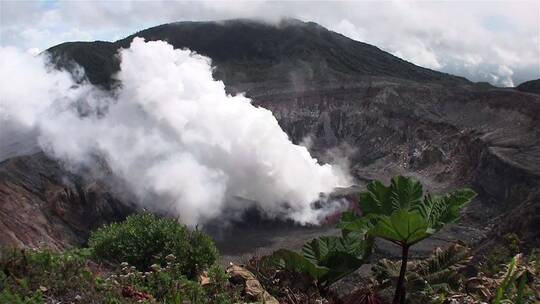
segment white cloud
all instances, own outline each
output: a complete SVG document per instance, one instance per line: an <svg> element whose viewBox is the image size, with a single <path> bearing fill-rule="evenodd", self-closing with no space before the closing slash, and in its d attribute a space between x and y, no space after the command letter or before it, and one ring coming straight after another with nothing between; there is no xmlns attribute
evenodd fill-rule
<svg viewBox="0 0 540 304"><path fill-rule="evenodd" d="M415 39L404 45L393 47L394 51L393 54L401 58L405 58L414 63L421 66L436 70L440 69L444 66L439 60L433 50L428 47L421 40Z"/></svg>
<svg viewBox="0 0 540 304"><path fill-rule="evenodd" d="M129 48L120 51L121 69L117 76L122 85L113 96L88 84L75 85L69 73L45 68L41 56L36 57L12 48L0 48L0 77L11 81L0 82L0 124L5 125L14 121L38 132L41 149L75 167L92 160L96 154L106 161L114 174L125 181L144 207L154 210L165 211L180 218L185 224L195 224L219 217L223 220L250 207L256 207L269 216L292 219L300 223L317 223L329 212L335 211L339 203L329 203L326 209L314 208L312 203L320 198L321 193L329 193L336 187L350 186L348 175L335 166L318 163L303 146L293 144L269 110L252 105L250 100L242 95L232 96L226 94L224 84L213 79L210 59L185 50L174 50L172 46L162 41L146 42L137 37Z"/></svg>
<svg viewBox="0 0 540 304"><path fill-rule="evenodd" d="M475 81L490 81L498 85L509 85L508 77L516 84L534 78L540 78L540 1L531 1L423 2L400 1L318 2L290 1L284 2L262 1L239 2L235 1L195 2L147 1L139 2L85 1L39 2L2 2L2 45L11 45L27 48L35 47L44 49L65 40L110 40L128 35L138 30L163 23L184 20L216 20L232 18L263 18L267 20L276 20L283 16L295 17L307 21L313 21L357 40L372 44L412 62L427 67L464 76ZM507 68L514 73L508 76Z"/></svg>
<svg viewBox="0 0 540 304"><path fill-rule="evenodd" d="M348 20L341 20L340 22L335 25L331 27L329 27L329 29L342 34L352 39L362 42L366 40L366 34L364 29L356 26Z"/></svg>

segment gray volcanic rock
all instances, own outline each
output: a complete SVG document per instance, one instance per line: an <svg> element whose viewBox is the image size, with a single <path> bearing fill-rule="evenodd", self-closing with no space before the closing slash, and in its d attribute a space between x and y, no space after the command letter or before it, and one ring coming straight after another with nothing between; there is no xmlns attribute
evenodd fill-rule
<svg viewBox="0 0 540 304"><path fill-rule="evenodd" d="M264 24L246 20L219 22L183 22L163 25L145 30L117 42L66 43L53 47L49 51L56 65L70 69L75 62L85 68L90 82L110 88L115 85L112 74L119 69L115 54L118 47L127 47L134 35L150 40L166 40L177 48L186 47L213 58L216 78L222 79L230 93L245 92L256 104L272 110L282 127L296 144L311 137L310 150L323 161L332 160L338 155L346 155L350 161L353 175L362 182L374 179L388 180L393 175L404 174L419 178L431 192L446 191L465 186L472 186L481 195L464 212L464 222L441 237L449 239L470 235L470 242L478 244L480 237L488 235L490 242L509 232L516 232L530 247L539 246L540 132L540 95L472 83L463 78L441 73L416 66L369 45L349 39L313 23L305 23L295 20L286 20L277 25ZM4 192L13 195L11 210L30 208L19 193L30 191L4 183ZM52 237L51 243L73 242L77 233L73 231L73 238ZM95 201L106 200L103 192L96 192ZM31 192L39 195L44 189L30 187ZM35 237L50 233L40 229L34 233ZM20 179L34 173L20 171ZM3 165L5 173L14 169ZM12 213L3 213L1 217L9 217ZM21 224L30 218L20 218ZM36 164L45 160L37 157Z"/></svg>
<svg viewBox="0 0 540 304"><path fill-rule="evenodd" d="M47 247L55 249L62 249L75 244L82 244L86 242L90 231L108 222L121 220L135 209L133 205L127 204L125 199L120 200L111 187L112 183L97 179L95 174L90 171L83 173L79 176L68 172L58 163L48 158L42 152L28 156L15 157L0 163L0 245L22 246L29 247Z"/></svg>
<svg viewBox="0 0 540 304"><path fill-rule="evenodd" d="M515 88L518 90L524 92L532 93L536 94L540 94L540 79L535 79L537 80L532 80L522 83Z"/></svg>
<svg viewBox="0 0 540 304"><path fill-rule="evenodd" d="M486 232L483 227L494 227L487 239L498 238L509 232L517 233L528 247L539 246L540 227L538 214L540 181L540 98L510 90L496 89L486 90L467 85L449 87L436 84L410 82L372 78L371 80L336 88L317 85L316 89L263 95L253 94L259 104L272 110L284 128L297 143L305 136L312 136L312 149L324 159L326 149L344 145L355 148L349 155L355 176L363 180L378 179L387 180L395 174L411 175L423 181L430 191L445 191L464 186L471 186L481 195L465 212L464 223L470 227L477 227L480 231L469 232L471 242L476 243ZM465 236L457 231L442 238L450 239Z"/></svg>

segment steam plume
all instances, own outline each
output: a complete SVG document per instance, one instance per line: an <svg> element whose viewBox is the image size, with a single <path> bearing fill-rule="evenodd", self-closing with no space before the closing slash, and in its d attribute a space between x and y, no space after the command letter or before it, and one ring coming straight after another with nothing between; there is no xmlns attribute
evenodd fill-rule
<svg viewBox="0 0 540 304"><path fill-rule="evenodd" d="M272 217L290 218L301 223L316 223L325 211L313 209L312 205L321 192L326 193L336 187L348 185L347 175L328 164L321 165L311 156L306 148L292 143L270 111L252 105L250 100L243 95L231 96L226 95L223 82L213 80L210 59L185 50L177 50L163 41L149 42L135 37L129 49L120 50L121 70L116 76L122 86L113 92L102 91L88 83L76 85L69 73L46 68L42 57L33 57L5 47L0 52L0 76L4 81L0 85L0 117L3 121L14 120L38 132L40 147L52 156L74 164L85 163L95 155L102 157L115 174L126 182L144 207L175 213L186 224L202 223L228 212L241 211L254 205Z"/></svg>

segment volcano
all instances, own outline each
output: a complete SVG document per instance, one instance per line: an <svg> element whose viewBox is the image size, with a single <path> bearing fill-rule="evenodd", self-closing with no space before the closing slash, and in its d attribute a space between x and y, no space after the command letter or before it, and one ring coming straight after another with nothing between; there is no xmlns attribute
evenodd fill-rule
<svg viewBox="0 0 540 304"><path fill-rule="evenodd" d="M245 93L257 105L270 110L295 144L310 138L310 152L322 160L331 160L337 152L346 155L359 188L367 181L377 179L385 181L397 174L412 176L420 180L433 192L454 190L459 187L470 186L481 195L464 212L464 220L444 235L450 237L467 235L477 248L487 248L508 233L515 233L529 247L539 246L540 240L540 96L524 89L500 88L474 83L463 78L419 67L370 45L350 39L314 23L285 18L276 25L250 20L230 20L219 22L179 22L152 27L115 42L68 42L53 47L46 51L57 68L75 71L79 65L83 67L90 82L107 90L120 85L113 76L119 69L118 49L128 47L135 36L149 41L164 40L176 48L187 48L212 59L214 77L223 81L229 94ZM118 184L106 169L91 168L79 174L69 173L61 162L45 155L27 139L6 135L2 140L0 171L0 241L3 245L34 246L41 244L56 248L84 243L90 230L103 223L118 220L135 210L132 197L114 190Z"/></svg>

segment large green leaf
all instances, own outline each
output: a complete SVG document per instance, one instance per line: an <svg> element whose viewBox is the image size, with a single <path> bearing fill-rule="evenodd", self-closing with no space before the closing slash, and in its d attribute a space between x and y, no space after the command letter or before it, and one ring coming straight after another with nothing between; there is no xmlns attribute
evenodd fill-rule
<svg viewBox="0 0 540 304"><path fill-rule="evenodd" d="M422 201L423 195L423 190L422 186L419 182L407 177L401 176L397 176L391 179L391 191L390 198L393 206L393 210L404 209L408 209Z"/></svg>
<svg viewBox="0 0 540 304"><path fill-rule="evenodd" d="M379 237L395 243L403 247L407 248L437 232L446 224L456 221L459 217L461 208L472 200L476 194L470 189L459 190L449 194L439 196L429 195L424 196L422 186L419 182L407 177L397 176L391 179L391 183L388 187L377 181L370 183L367 187L367 191L359 195L359 204L366 219L362 220L347 215L340 225L348 231L362 231L367 237ZM405 297L403 286L403 276L400 276L396 291L396 298ZM425 280L418 276L410 280L418 285L426 285ZM446 289L449 285L446 281L430 287L437 289ZM402 264L407 262L407 251L404 251ZM445 273L438 273L433 276L440 276L444 277Z"/></svg>
<svg viewBox="0 0 540 304"><path fill-rule="evenodd" d="M367 185L367 191L359 194L359 201L363 214L385 214L390 215L393 209L392 204L390 199L391 193L391 188L384 185L378 181L373 181Z"/></svg>
<svg viewBox="0 0 540 304"><path fill-rule="evenodd" d="M460 217L460 209L471 201L476 195L476 193L470 189L467 188L458 190L452 193L441 196L437 196L427 195L422 202L417 203L411 207L413 210L417 210L424 218L426 218L431 228L438 230L442 228L445 224L454 222Z"/></svg>
<svg viewBox="0 0 540 304"><path fill-rule="evenodd" d="M312 263L317 265L328 266L329 260L334 258L335 254L342 253L349 255L358 260L363 260L367 252L366 247L366 243L361 239L353 235L342 237L334 236L325 236L314 239L303 246L302 251L302 255Z"/></svg>
<svg viewBox="0 0 540 304"><path fill-rule="evenodd" d="M346 237L330 236L326 236L315 239L305 244L302 249L301 253L283 249L274 252L269 258L271 265L288 270L307 274L320 284L324 286L335 281L360 267L371 252L371 243L364 242L362 238L357 238L351 235Z"/></svg>
<svg viewBox="0 0 540 304"><path fill-rule="evenodd" d="M328 268L328 272L321 277L320 281L328 283L334 282L343 276L359 268L365 261L365 244L361 239L353 237L324 236L313 240L305 244L302 249L302 256L316 266Z"/></svg>
<svg viewBox="0 0 540 304"><path fill-rule="evenodd" d="M364 260L368 258L372 250L373 242L370 238L366 238L366 235L359 235L355 233L351 233L338 238L339 245L337 251L344 252L353 256L360 260Z"/></svg>
<svg viewBox="0 0 540 304"><path fill-rule="evenodd" d="M328 273L329 269L327 267L318 265L313 263L302 255L296 252L290 250L284 249L280 249L272 254L269 258L272 265L283 269L295 272L303 273L308 275L315 280L319 280L324 277Z"/></svg>
<svg viewBox="0 0 540 304"><path fill-rule="evenodd" d="M456 221L459 217L461 208L468 203L476 196L475 192L469 189L462 189L446 195L424 195L422 186L419 182L405 176L397 176L392 179L389 187L376 180L367 186L367 191L360 194L360 205L364 216L360 218L350 214L346 214L340 223L340 227L346 232L359 232L386 239L399 244L411 245L429 236L440 229L446 224Z"/></svg>
<svg viewBox="0 0 540 304"><path fill-rule="evenodd" d="M412 205L414 205L421 201L423 196L423 192L422 185L418 182L410 178L402 176L397 176L392 178L390 186L386 186L379 181L374 181L367 185L367 191L362 193L359 196L360 206L364 215L370 214L391 215L393 211L400 209L407 209Z"/></svg>
<svg viewBox="0 0 540 304"><path fill-rule="evenodd" d="M454 222L459 219L460 213L460 209L470 202L475 198L477 194L471 189L466 188L454 192L443 197L442 199L447 207L443 209L445 210L437 217L437 221L441 223L449 223Z"/></svg>
<svg viewBox="0 0 540 304"><path fill-rule="evenodd" d="M352 232L361 237L367 233L376 223L378 219L378 216L371 214L363 216L359 216L352 212L344 212L341 217L340 221L338 222L337 227L341 229L344 236L345 236Z"/></svg>
<svg viewBox="0 0 540 304"><path fill-rule="evenodd" d="M427 237L433 233L429 228L428 223L425 218L415 211L397 210L390 216L381 217L376 226L372 229L371 234L374 236L382 238L400 244L409 246Z"/></svg>
<svg viewBox="0 0 540 304"><path fill-rule="evenodd" d="M344 252L337 251L327 257L325 265L329 270L325 278L328 283L332 283L338 280L344 276L352 272L357 269L365 263L365 260L351 254Z"/></svg>
<svg viewBox="0 0 540 304"><path fill-rule="evenodd" d="M313 264L321 264L328 256L330 251L335 251L337 246L336 237L319 237L321 238L314 239L303 246L302 251L303 256Z"/></svg>

